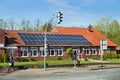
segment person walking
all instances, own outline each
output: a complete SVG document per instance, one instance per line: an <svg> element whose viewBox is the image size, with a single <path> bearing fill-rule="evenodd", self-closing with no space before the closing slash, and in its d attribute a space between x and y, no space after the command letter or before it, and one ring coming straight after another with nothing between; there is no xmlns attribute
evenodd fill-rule
<svg viewBox="0 0 120 80"><path fill-rule="evenodd" d="M9 66L7 71L10 71L11 68L13 68L15 72L14 61L13 57L10 56L9 61Z"/></svg>
<svg viewBox="0 0 120 80"><path fill-rule="evenodd" d="M72 60L73 59L74 68L76 68L77 60L77 56L76 52L74 52L73 56Z"/></svg>

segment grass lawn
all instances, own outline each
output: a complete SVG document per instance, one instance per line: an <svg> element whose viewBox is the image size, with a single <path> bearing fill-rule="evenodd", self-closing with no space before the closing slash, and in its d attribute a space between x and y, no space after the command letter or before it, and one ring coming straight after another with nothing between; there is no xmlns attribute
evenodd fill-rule
<svg viewBox="0 0 120 80"><path fill-rule="evenodd" d="M23 62L15 62L15 66L24 66L22 65L30 66L34 65L43 66L44 64L44 60L39 60L41 61L37 61ZM60 65L69 64L73 64L73 61L71 60L46 60L46 63L48 63L48 65ZM82 64L91 63L93 62L87 61L81 61L80 63ZM0 66L8 66L8 63L0 63Z"/></svg>
<svg viewBox="0 0 120 80"><path fill-rule="evenodd" d="M120 59L108 59L105 61L111 62L120 63Z"/></svg>
<svg viewBox="0 0 120 80"><path fill-rule="evenodd" d="M40 60L38 61L23 62L15 62L15 66L25 66L23 65L29 66L33 66L34 65L39 66L43 66L44 64L44 60ZM46 60L46 63L48 63L48 65L62 65L69 64L73 64L73 61L71 60ZM107 59L106 61L110 62L119 63L120 63L120 59ZM91 64L95 62L85 61L80 61L81 64L90 64L91 62ZM0 66L8 66L8 63L0 63Z"/></svg>

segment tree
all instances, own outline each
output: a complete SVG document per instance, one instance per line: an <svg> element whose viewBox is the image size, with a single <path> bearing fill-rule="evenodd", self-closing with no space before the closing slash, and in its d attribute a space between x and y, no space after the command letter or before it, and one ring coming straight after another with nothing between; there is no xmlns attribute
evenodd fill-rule
<svg viewBox="0 0 120 80"><path fill-rule="evenodd" d="M20 28L21 26L22 30L26 30L29 31L33 30L32 25L30 21L30 20L21 19L23 20L20 22Z"/></svg>
<svg viewBox="0 0 120 80"><path fill-rule="evenodd" d="M68 48L66 51L66 53L68 56L68 58L72 58L72 54L73 52L72 48Z"/></svg>
<svg viewBox="0 0 120 80"><path fill-rule="evenodd" d="M10 30L15 30L16 24L17 24L14 19L15 18L10 18L12 19L8 19L7 22L7 28Z"/></svg>
<svg viewBox="0 0 120 80"><path fill-rule="evenodd" d="M2 19L0 19L0 29L4 29L5 30L7 26L7 23Z"/></svg>
<svg viewBox="0 0 120 80"><path fill-rule="evenodd" d="M40 29L40 20L38 19L35 20L34 29L35 31L39 31Z"/></svg>
<svg viewBox="0 0 120 80"><path fill-rule="evenodd" d="M41 31L45 31L45 28L48 33L52 28L53 23L52 22L52 18L50 21L46 23L41 26Z"/></svg>
<svg viewBox="0 0 120 80"><path fill-rule="evenodd" d="M120 30L120 25L117 20L115 20L110 17L104 17L102 18L96 22L97 23L93 26L97 29L103 34L111 40L117 44L120 45L120 41L119 43L120 37L119 38L118 34Z"/></svg>

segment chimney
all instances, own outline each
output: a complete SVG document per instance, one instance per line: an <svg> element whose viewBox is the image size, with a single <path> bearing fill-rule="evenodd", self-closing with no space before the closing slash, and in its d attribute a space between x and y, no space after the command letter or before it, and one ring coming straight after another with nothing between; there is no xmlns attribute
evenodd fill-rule
<svg viewBox="0 0 120 80"><path fill-rule="evenodd" d="M89 23L88 30L89 32L93 32L92 27L91 23L90 25Z"/></svg>

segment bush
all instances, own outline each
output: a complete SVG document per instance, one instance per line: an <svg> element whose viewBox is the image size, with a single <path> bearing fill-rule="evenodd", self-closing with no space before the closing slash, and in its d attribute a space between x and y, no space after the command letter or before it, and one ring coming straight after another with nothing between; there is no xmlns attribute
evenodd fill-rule
<svg viewBox="0 0 120 80"><path fill-rule="evenodd" d="M2 62L2 55L0 53L0 62Z"/></svg>
<svg viewBox="0 0 120 80"><path fill-rule="evenodd" d="M99 60L101 58L98 56L93 56L92 59Z"/></svg>
<svg viewBox="0 0 120 80"><path fill-rule="evenodd" d="M69 58L72 58L72 52L73 54L72 48L68 48L66 51L66 55L67 54Z"/></svg>
<svg viewBox="0 0 120 80"><path fill-rule="evenodd" d="M87 57L86 59L85 57L84 61L88 61Z"/></svg>
<svg viewBox="0 0 120 80"><path fill-rule="evenodd" d="M49 60L62 60L62 58L60 57L53 57Z"/></svg>
<svg viewBox="0 0 120 80"><path fill-rule="evenodd" d="M18 62L29 62L29 60L25 58L23 58Z"/></svg>
<svg viewBox="0 0 120 80"><path fill-rule="evenodd" d="M112 59L117 59L117 53L113 53L112 55Z"/></svg>
<svg viewBox="0 0 120 80"><path fill-rule="evenodd" d="M103 56L103 57L105 60L108 59L112 59L112 55L109 53L105 53Z"/></svg>
<svg viewBox="0 0 120 80"><path fill-rule="evenodd" d="M62 58L61 57L57 57L57 60L62 60Z"/></svg>
<svg viewBox="0 0 120 80"><path fill-rule="evenodd" d="M31 57L31 61L36 61L36 59L32 58Z"/></svg>
<svg viewBox="0 0 120 80"><path fill-rule="evenodd" d="M7 61L8 57L6 54L0 54L0 62L2 63L9 62Z"/></svg>
<svg viewBox="0 0 120 80"><path fill-rule="evenodd" d="M120 54L116 54L118 55L118 58L120 58Z"/></svg>
<svg viewBox="0 0 120 80"><path fill-rule="evenodd" d="M117 57L117 53L105 53L103 56L103 60L110 59L116 59Z"/></svg>
<svg viewBox="0 0 120 80"><path fill-rule="evenodd" d="M107 59L106 55L103 55L103 60L107 60Z"/></svg>

